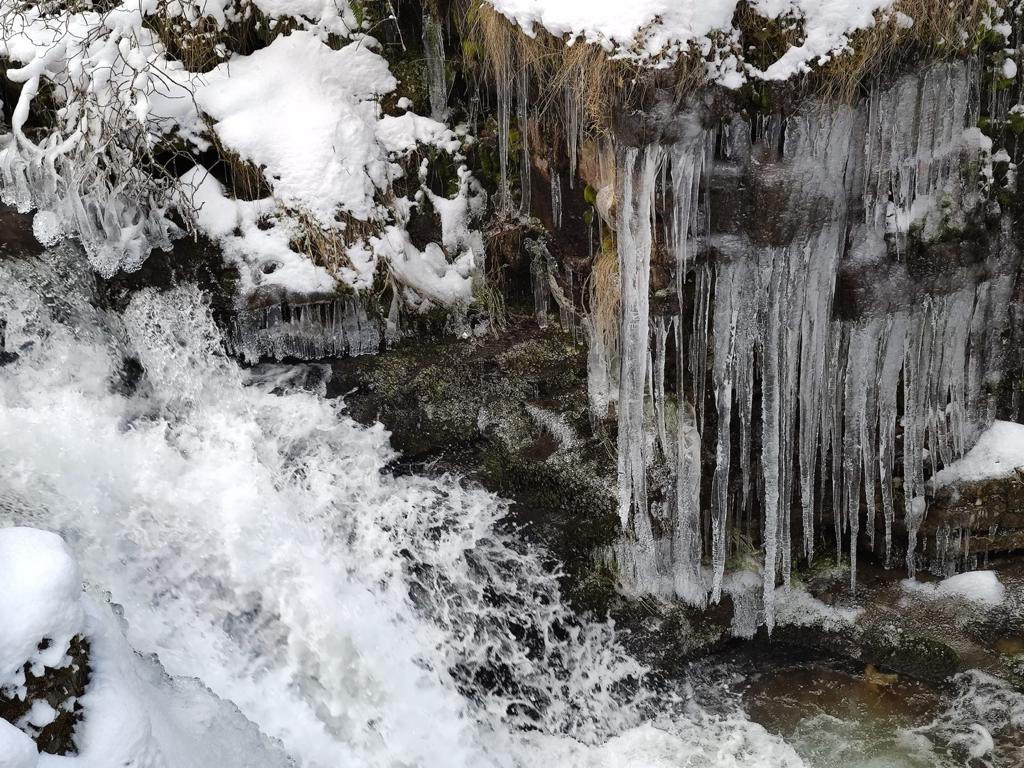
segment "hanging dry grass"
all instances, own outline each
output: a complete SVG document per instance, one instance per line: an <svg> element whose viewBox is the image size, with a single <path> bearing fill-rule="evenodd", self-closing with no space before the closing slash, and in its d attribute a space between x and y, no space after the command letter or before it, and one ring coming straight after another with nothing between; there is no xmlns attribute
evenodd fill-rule
<svg viewBox="0 0 1024 768"><path fill-rule="evenodd" d="M876 25L852 35L849 51L835 57L822 66L817 78L819 94L831 101L851 102L861 94L865 83L899 71L912 61L934 61L968 54L977 48L983 20L989 12L988 0L958 0L954 2L934 0L896 0L892 9L884 15L876 14Z"/></svg>
<svg viewBox="0 0 1024 768"><path fill-rule="evenodd" d="M331 274L337 276L344 268L352 268L352 263L348 255L348 249L355 243L366 240L371 236L380 234L380 227L373 222L362 221L346 214L339 215L341 227L326 229L312 216L304 212L297 212L294 217L298 224L298 230L293 236L290 244L293 250L308 256L315 264L324 268Z"/></svg>
<svg viewBox="0 0 1024 768"><path fill-rule="evenodd" d="M609 241L596 255L588 286L589 314L596 335L604 349L612 351L617 358L619 334L619 311L621 295L619 264L616 248L609 237Z"/></svg>
<svg viewBox="0 0 1024 768"><path fill-rule="evenodd" d="M623 59L613 59L601 46L578 41L569 46L567 40L540 29L531 37L488 4L473 0L460 0L451 6L464 43L464 55L482 66L485 76L495 83L506 82L524 68L532 81L544 85L533 108L538 117L562 119L565 91L573 93L581 106L587 123L598 130L606 129L618 109L641 107L657 88L676 92L681 100L702 84L704 76L704 62L698 57L681 56L675 66L658 71Z"/></svg>

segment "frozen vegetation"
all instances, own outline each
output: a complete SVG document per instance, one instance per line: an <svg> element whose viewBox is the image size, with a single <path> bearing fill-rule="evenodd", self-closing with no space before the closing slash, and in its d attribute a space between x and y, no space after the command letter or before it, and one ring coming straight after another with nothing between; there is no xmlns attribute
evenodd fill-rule
<svg viewBox="0 0 1024 768"><path fill-rule="evenodd" d="M46 244L73 234L84 244L94 268L104 274L138 267L153 249L165 249L186 231L197 231L218 244L241 273L243 298L260 289L319 295L346 288L368 291L379 271L395 280L415 307L465 305L471 301L471 277L481 266L482 246L472 227L482 193L467 172L452 199L431 199L444 227L444 240L421 249L411 244L404 228L413 209L422 206L430 190L420 190L415 176L423 171L410 157L426 149L450 155L457 164L464 135L406 109L383 115L380 100L398 87L386 61L344 3L165 2L131 0L105 8L58 3L22 5L14 0L0 3L0 59L7 61L6 78L21 85L0 150L3 201L24 211L35 210L37 236ZM216 66L195 72L169 52L157 29L171 30L185 50L209 46ZM249 55L231 51L231 24L263 24L272 41ZM203 163L214 147L233 170L234 189L226 189ZM394 194L394 183L412 173L409 197ZM193 167L183 170L173 156L189 158ZM188 63L206 63L194 52Z"/></svg>

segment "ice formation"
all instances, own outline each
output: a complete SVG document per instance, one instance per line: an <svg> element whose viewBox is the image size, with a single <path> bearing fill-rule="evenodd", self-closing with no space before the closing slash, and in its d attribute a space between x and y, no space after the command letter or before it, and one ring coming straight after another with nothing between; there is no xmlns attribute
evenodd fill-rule
<svg viewBox="0 0 1024 768"><path fill-rule="evenodd" d="M691 115L681 115L683 138L668 148L627 149L619 159L618 236L622 271L619 496L629 553L618 550L622 562L649 562L644 568L626 567L639 589L672 594L694 603L719 599L729 550L728 529L759 540L763 556L764 623L772 627L776 586L789 580L791 511L800 511L804 556L811 558L819 536L815 519L827 500L833 511L833 540L847 546L855 585L857 544L862 535L874 547L877 526L884 532L879 546L890 557L894 518L901 515L910 534L906 565L914 573L916 536L925 511L926 475L962 455L995 415L991 385L1002 371L1001 335L1013 286L999 247L973 256L984 267L943 288L910 290L914 266L906 253L912 238L931 240L961 226L979 207L991 147L976 137L975 69L971 63L938 64L874 93L858 107L807 108L790 117L731 122L694 139ZM667 222L681 315L653 321L655 376L649 376L648 335L637 330L647 319L646 277L654 200L669 201L657 213ZM645 504L645 478L655 463L648 444L665 441L664 333L675 326L677 448L664 452L675 476L674 513ZM755 166L765 218L749 227L715 223L712 196L742 195L736 181ZM693 508L695 478L688 466L687 434L697 429L697 441L716 445L710 496L705 498L709 535L700 546L701 514ZM858 274L880 275L893 292L860 288L845 298L845 315L834 311L840 283ZM895 508L896 422L902 424L903 508ZM707 358L715 412L702 419ZM665 193L656 190L661 154L671 158ZM689 259L700 249L713 272L713 285ZM712 572L708 585L698 575L701 553L710 553ZM661 541L651 542L651 517L660 519ZM750 532L752 507L760 511L761 530ZM678 540L679 529L691 531L698 545Z"/></svg>

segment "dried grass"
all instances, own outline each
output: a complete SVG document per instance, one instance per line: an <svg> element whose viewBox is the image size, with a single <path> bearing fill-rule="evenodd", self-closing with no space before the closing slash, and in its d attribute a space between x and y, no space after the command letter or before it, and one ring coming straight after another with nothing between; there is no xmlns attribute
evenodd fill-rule
<svg viewBox="0 0 1024 768"><path fill-rule="evenodd" d="M703 61L681 56L676 66L657 71L622 59L612 59L601 46L576 41L573 45L540 29L531 37L486 3L459 0L451 5L455 23L459 26L467 58L482 65L483 72L493 83L506 82L525 68L532 82L540 84L537 102L533 105L535 116L542 118L563 120L564 92L570 91L579 102L587 124L600 131L608 128L618 110L642 107L657 89L675 90L681 100L700 85L704 70Z"/></svg>
<svg viewBox="0 0 1024 768"><path fill-rule="evenodd" d="M826 63L817 74L817 94L830 101L852 102L863 92L864 84L900 70L913 61L934 61L968 54L979 45L978 34L982 27L982 21L989 9L988 0L957 0L953 2L936 0L896 0L890 13L883 16L877 13L875 26L852 34L849 50ZM912 26L900 25L899 13L914 20Z"/></svg>
<svg viewBox="0 0 1024 768"><path fill-rule="evenodd" d="M619 334L619 313L621 294L619 263L614 243L610 240L596 255L587 290L590 317L594 331L603 349L614 351L617 358Z"/></svg>

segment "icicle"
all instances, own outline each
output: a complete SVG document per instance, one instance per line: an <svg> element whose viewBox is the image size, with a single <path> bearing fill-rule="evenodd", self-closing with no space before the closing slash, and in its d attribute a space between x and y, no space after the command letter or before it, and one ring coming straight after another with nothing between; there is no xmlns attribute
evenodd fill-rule
<svg viewBox="0 0 1024 768"><path fill-rule="evenodd" d="M572 300L573 290L573 273L571 269L566 268L566 280L568 284L568 295L562 288L556 279L557 265L553 256L548 252L547 269L549 288L559 310L559 316L560 326L565 333L569 334L574 344L578 342L577 313Z"/></svg>
<svg viewBox="0 0 1024 768"><path fill-rule="evenodd" d="M440 122L445 122L448 117L448 80L446 70L443 31L441 24L429 13L425 13L423 19L423 45L425 54L429 100L432 118Z"/></svg>
<svg viewBox="0 0 1024 768"><path fill-rule="evenodd" d="M674 588L676 595L691 605L703 606L707 595L700 573L701 542L700 521L700 465L701 425L693 405L684 400L684 386L687 355L682 343L677 343L678 400L676 446L676 509L673 540ZM675 286L680 319L686 304L685 282L689 265L688 242L696 207L704 150L703 135L700 140L684 143L673 148L671 159L672 201L671 231L669 241L675 253ZM663 177L662 189L668 185Z"/></svg>
<svg viewBox="0 0 1024 768"><path fill-rule="evenodd" d="M229 345L233 352L253 361L268 357L280 360L289 357L308 360L379 353L387 332L386 322L368 312L363 301L356 297L345 296L325 301L296 304L282 303L263 308L241 310L233 317Z"/></svg>
<svg viewBox="0 0 1024 768"><path fill-rule="evenodd" d="M572 87L566 86L564 90L565 104L565 128L567 145L566 149L569 163L569 188L574 190L575 178L577 173L579 140L582 127L582 108L580 99Z"/></svg>
<svg viewBox="0 0 1024 768"><path fill-rule="evenodd" d="M499 71L496 78L498 146L499 164L499 185L498 192L499 198L498 209L501 214L507 215L511 208L510 191L508 177L510 122L511 100L511 73L507 61L504 72Z"/></svg>
<svg viewBox="0 0 1024 768"><path fill-rule="evenodd" d="M556 170L552 169L551 174L551 187L552 221L555 229L560 229L562 225L562 193L561 176Z"/></svg>
<svg viewBox="0 0 1024 768"><path fill-rule="evenodd" d="M677 420L676 512L673 528L672 556L674 594L691 606L702 607L706 604L707 594L701 574L700 490L701 484L701 438L693 406L685 402L678 407Z"/></svg>
<svg viewBox="0 0 1024 768"><path fill-rule="evenodd" d="M764 487L764 495L762 508L763 522L764 562L763 572L765 623L770 633L774 626L774 594L778 563L778 548L780 457L780 414L781 402L780 362L781 308L779 304L779 283L783 278L783 269L770 261L762 270L763 287L767 289L767 312L765 332L761 342L762 434L761 459Z"/></svg>
<svg viewBox="0 0 1024 768"><path fill-rule="evenodd" d="M646 365L648 357L650 260L652 247L651 214L655 183L662 150L655 145L642 148L623 147L617 154L617 237L620 279L620 373L618 415L618 458L619 512L623 529L629 530L630 510L635 507L638 517L647 516L647 495L646 482L647 460L644 431Z"/></svg>
<svg viewBox="0 0 1024 768"><path fill-rule="evenodd" d="M847 526L849 530L850 580L851 591L856 589L857 550L859 527L863 468L868 461L865 457L868 443L868 423L871 417L868 406L869 390L875 389L879 334L881 330L881 320L871 320L857 325L851 330L846 360L845 386L843 400L843 463L842 468L846 506ZM867 486L869 495L873 498L874 484Z"/></svg>
<svg viewBox="0 0 1024 768"><path fill-rule="evenodd" d="M705 263L697 271L695 285L695 295L696 305L693 312L693 325L687 349L688 355L686 369L691 372L692 398L696 409L698 424L703 425L705 413L705 390L708 369L707 364L708 359L709 339L711 332L711 297L713 285L713 275L711 266ZM680 381L680 391L684 390Z"/></svg>
<svg viewBox="0 0 1024 768"><path fill-rule="evenodd" d="M548 273L548 253L543 244L535 241L527 241L526 250L533 255L530 267L532 293L534 298L534 308L535 318L539 328L544 329L548 327L548 311L550 303L550 289Z"/></svg>
<svg viewBox="0 0 1024 768"><path fill-rule="evenodd" d="M666 351L668 333L673 322L671 318L667 321L664 316L659 315L654 319L652 333L654 339L653 382L653 400L656 430L659 445L663 456L671 456L667 443L665 389Z"/></svg>
<svg viewBox="0 0 1024 768"><path fill-rule="evenodd" d="M750 265L744 262L732 262L719 267L716 279L714 321L715 354L713 358L712 379L714 387L718 429L715 471L712 481L711 514L712 587L711 600L716 603L720 600L725 567L729 502L729 481L731 458L731 436L730 431L733 390L734 361L736 356L740 297L754 294ZM742 337L740 345L746 347L747 339Z"/></svg>
<svg viewBox="0 0 1024 768"><path fill-rule="evenodd" d="M887 568L891 566L892 532L895 514L893 496L893 475L895 463L895 430L897 418L897 402L900 373L902 366L907 328L906 313L900 312L888 317L878 383L878 403L879 444L878 461L885 531L885 564Z"/></svg>
<svg viewBox="0 0 1024 768"><path fill-rule="evenodd" d="M520 210L523 215L529 216L531 211L531 197L532 165L528 141L529 131L528 104L529 82L528 71L524 65L520 70L516 79L517 85L517 119L520 136L521 152L520 186L521 192Z"/></svg>

